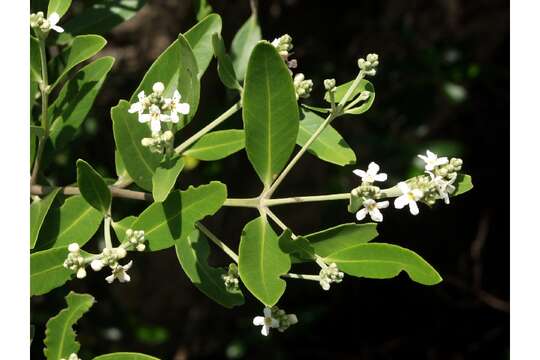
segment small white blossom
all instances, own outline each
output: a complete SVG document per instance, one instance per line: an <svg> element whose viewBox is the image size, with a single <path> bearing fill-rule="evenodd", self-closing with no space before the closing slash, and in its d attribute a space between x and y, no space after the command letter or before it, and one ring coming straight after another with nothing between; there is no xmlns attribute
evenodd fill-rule
<svg viewBox="0 0 540 360"><path fill-rule="evenodd" d="M331 283L339 283L343 280L344 274L343 272L340 272L336 264L332 263L324 268L322 268L319 274L319 278L320 278L319 282L324 291L329 291Z"/></svg>
<svg viewBox="0 0 540 360"><path fill-rule="evenodd" d="M387 173L378 173L380 169L380 166L374 162L371 162L368 166L368 170L366 171L358 169L354 170L353 173L358 176L362 178L362 181L366 183L383 182L387 180Z"/></svg>
<svg viewBox="0 0 540 360"><path fill-rule="evenodd" d="M425 170L430 171L431 171L437 166L444 165L448 163L448 159L447 157L443 157L439 158L436 154L428 150L427 149L426 155L418 155L419 158L423 160L426 164L425 166Z"/></svg>
<svg viewBox="0 0 540 360"><path fill-rule="evenodd" d="M388 201L377 202L372 199L368 199L363 202L364 208L359 210L356 214L357 221L363 220L368 213L372 220L378 222L383 222L383 216L379 209L387 208L389 205Z"/></svg>
<svg viewBox="0 0 540 360"><path fill-rule="evenodd" d="M429 175L433 184L436 188L440 198L443 199L446 204L450 204L449 195L451 194L457 189L453 184L457 178L457 174L453 173L450 180L446 180L440 176L432 174L432 172L426 171Z"/></svg>
<svg viewBox="0 0 540 360"><path fill-rule="evenodd" d="M96 259L92 261L90 265L93 270L96 271L96 272L101 270L104 266L105 265L101 259Z"/></svg>
<svg viewBox="0 0 540 360"><path fill-rule="evenodd" d="M32 14L30 18L32 27L39 27L42 32L48 33L51 29L59 33L65 32L63 28L57 25L60 19L60 15L55 12L51 13L45 20L43 12L39 12L36 14Z"/></svg>
<svg viewBox="0 0 540 360"><path fill-rule="evenodd" d="M149 101L147 97L146 98L145 93L146 92L142 91L137 95L139 101L131 105L129 109L128 110L129 113L138 113L140 118L143 113L145 109L149 106Z"/></svg>
<svg viewBox="0 0 540 360"><path fill-rule="evenodd" d="M149 114L139 114L139 122L143 123L150 122L150 125L152 133L158 133L161 129L161 122L169 122L169 116L161 113L161 111L159 107L155 105L151 105L149 110Z"/></svg>
<svg viewBox="0 0 540 360"><path fill-rule="evenodd" d="M179 120L178 113L185 115L188 115L190 111L190 105L187 103L180 103L181 98L181 94L176 90L175 90L172 98L168 99L165 99L165 108L170 109L170 120L174 123L178 123Z"/></svg>
<svg viewBox="0 0 540 360"><path fill-rule="evenodd" d="M262 335L267 336L268 336L271 327L272 328L277 328L279 327L279 323L278 319L277 319L272 316L272 312L270 308L266 307L263 309L264 316L256 316L253 320L253 325L258 326L262 326L261 333Z"/></svg>
<svg viewBox="0 0 540 360"><path fill-rule="evenodd" d="M416 215L420 212L416 202L422 198L423 194L422 190L416 189L411 189L408 184L404 182L400 182L397 186L403 195L402 195L395 199L394 203L395 209L401 209L408 205L410 210L411 214Z"/></svg>
<svg viewBox="0 0 540 360"><path fill-rule="evenodd" d="M112 269L112 273L110 276L106 277L106 281L110 284L116 279L121 283L125 282L129 282L131 278L130 277L127 273L127 269L128 271L132 265L132 261L130 261L130 262L123 266L118 264Z"/></svg>

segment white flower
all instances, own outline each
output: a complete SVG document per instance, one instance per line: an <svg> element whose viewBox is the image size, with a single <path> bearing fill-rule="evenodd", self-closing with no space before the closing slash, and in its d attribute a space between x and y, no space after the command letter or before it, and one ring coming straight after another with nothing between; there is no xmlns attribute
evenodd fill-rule
<svg viewBox="0 0 540 360"><path fill-rule="evenodd" d="M450 180L447 181L440 176L435 176L432 172L426 171L429 175L433 184L436 188L440 198L443 199L446 204L450 204L449 194L452 194L456 189L453 184L457 178L457 174L453 173Z"/></svg>
<svg viewBox="0 0 540 360"><path fill-rule="evenodd" d="M387 180L387 174L385 173L378 173L380 169L380 166L374 162L371 162L368 166L368 170L366 171L358 169L354 170L353 173L358 176L362 178L362 181L367 183L382 182Z"/></svg>
<svg viewBox="0 0 540 360"><path fill-rule="evenodd" d="M432 170L437 166L444 165L448 163L448 159L447 157L443 157L439 158L438 157L437 155L428 150L427 150L426 154L427 156L422 155L418 155L419 158L423 160L426 164L425 166L425 170L431 171Z"/></svg>
<svg viewBox="0 0 540 360"><path fill-rule="evenodd" d="M383 216L379 209L387 208L389 205L388 201L377 202L372 199L368 199L363 202L364 208L359 210L356 214L357 221L360 221L364 219L367 214L369 214L372 220L378 222L383 222Z"/></svg>
<svg viewBox="0 0 540 360"><path fill-rule="evenodd" d="M261 333L262 335L266 336L269 334L270 328L278 328L279 326L279 322L276 318L272 317L272 312L270 308L266 307L263 309L264 316L256 316L253 320L253 325L258 326L262 326Z"/></svg>
<svg viewBox="0 0 540 360"><path fill-rule="evenodd" d="M411 189L408 184L404 182L400 182L397 186L403 195L402 195L395 199L394 203L395 209L401 209L408 205L410 210L411 214L416 215L420 212L416 202L422 198L423 194L422 190L416 189Z"/></svg>
<svg viewBox="0 0 540 360"><path fill-rule="evenodd" d="M132 261L130 261L130 262L123 266L118 264L112 269L112 273L110 276L106 277L106 281L110 284L111 283L116 279L118 279L121 283L130 281L130 277L127 273L127 271L132 265Z"/></svg>
<svg viewBox="0 0 540 360"><path fill-rule="evenodd" d="M161 82L156 82L155 84L154 82L152 89L155 94L160 95L162 94L165 88L163 83Z"/></svg>
<svg viewBox="0 0 540 360"><path fill-rule="evenodd" d="M71 253L75 253L79 251L80 249L80 247L78 243L70 243L68 247L68 251Z"/></svg>
<svg viewBox="0 0 540 360"><path fill-rule="evenodd" d="M331 264L321 269L319 276L319 280L320 286L324 289L322 290L329 291L331 283L339 283L343 280L344 274L342 271L341 273L335 263L331 263Z"/></svg>
<svg viewBox="0 0 540 360"><path fill-rule="evenodd" d="M92 261L90 265L93 270L96 271L100 271L104 266L104 265L103 261L99 259L96 259Z"/></svg>
<svg viewBox="0 0 540 360"><path fill-rule="evenodd" d="M158 133L161 129L161 122L168 122L170 117L162 113L158 106L154 105L150 105L149 114L139 114L139 122L143 123L150 122L150 125L152 133Z"/></svg>
<svg viewBox="0 0 540 360"><path fill-rule="evenodd" d="M47 19L43 20L43 21L40 26L40 28L43 32L47 32L51 30L51 29L56 31L59 33L65 32L63 28L57 25L58 21L59 22L60 18L59 14L55 12L54 12L49 15Z"/></svg>
<svg viewBox="0 0 540 360"><path fill-rule="evenodd" d="M146 96L145 95L144 91L141 91L137 96L139 101L131 105L128 111L130 113L138 113L140 118L143 113L145 109L148 105L148 101Z"/></svg>
<svg viewBox="0 0 540 360"><path fill-rule="evenodd" d="M179 120L178 113L185 115L188 115L190 111L190 105L187 103L180 103L181 98L181 94L176 90L175 90L172 98L165 99L165 108L170 109L170 120L174 123L178 123Z"/></svg>

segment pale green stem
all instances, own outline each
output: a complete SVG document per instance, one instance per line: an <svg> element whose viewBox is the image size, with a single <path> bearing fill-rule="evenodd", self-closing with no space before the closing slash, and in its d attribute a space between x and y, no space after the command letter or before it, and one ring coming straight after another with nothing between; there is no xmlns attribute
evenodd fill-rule
<svg viewBox="0 0 540 360"><path fill-rule="evenodd" d="M284 198L268 199L263 199L263 204L266 206L273 206L277 205L290 204L310 202L318 202L340 200L350 200L350 193L339 193L337 194L322 195L310 196L301 196Z"/></svg>
<svg viewBox="0 0 540 360"><path fill-rule="evenodd" d="M355 79L353 83L348 89L345 95L341 100L338 105L338 110L342 109L344 104L348 101L352 93L356 88L364 76L364 72L361 70Z"/></svg>
<svg viewBox="0 0 540 360"><path fill-rule="evenodd" d="M39 46L42 74L42 80L40 85L42 109L41 112L41 125L44 131L43 134L39 139L38 147L31 177L31 185L36 183L38 174L44 151L46 142L48 138L49 134L48 109L48 93L49 91L48 76L45 43L45 39L39 38Z"/></svg>
<svg viewBox="0 0 540 360"><path fill-rule="evenodd" d="M108 215L106 215L104 221L104 232L105 246L110 249L113 247L112 244L110 229L111 225L111 217Z"/></svg>
<svg viewBox="0 0 540 360"><path fill-rule="evenodd" d="M238 111L242 106L241 101L239 101L230 108L214 120L185 141L174 149L176 154L182 154L186 150L199 139L207 133L219 125L230 117Z"/></svg>
<svg viewBox="0 0 540 360"><path fill-rule="evenodd" d="M309 280L316 281L320 281L320 279L319 275L298 274L293 273L290 273L281 275L283 277L295 279Z"/></svg>
<svg viewBox="0 0 540 360"><path fill-rule="evenodd" d="M220 240L207 228L202 224L202 223L198 222L194 225L204 234L225 253L236 263L238 263L238 255L224 243Z"/></svg>
<svg viewBox="0 0 540 360"><path fill-rule="evenodd" d="M224 206L235 207L251 207L255 208L259 206L259 198L229 198L224 201Z"/></svg>
<svg viewBox="0 0 540 360"><path fill-rule="evenodd" d="M283 230L285 231L285 230L289 229L289 227L283 223L279 217L273 213L270 209L266 208L264 208L264 210L269 217ZM293 233L291 233L291 237L294 239L298 237Z"/></svg>

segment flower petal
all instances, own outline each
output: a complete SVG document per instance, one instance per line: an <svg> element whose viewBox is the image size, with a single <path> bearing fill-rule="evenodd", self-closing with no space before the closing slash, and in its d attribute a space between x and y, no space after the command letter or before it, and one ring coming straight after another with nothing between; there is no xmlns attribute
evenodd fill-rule
<svg viewBox="0 0 540 360"><path fill-rule="evenodd" d="M138 118L138 121L141 123L145 123L151 120L151 115L149 114L140 114Z"/></svg>
<svg viewBox="0 0 540 360"><path fill-rule="evenodd" d="M188 115L190 111L190 105L187 103L179 103L176 108L177 112L182 113L180 114Z"/></svg>
<svg viewBox="0 0 540 360"><path fill-rule="evenodd" d="M110 284L114 281L115 277L114 274L112 274L104 279Z"/></svg>
<svg viewBox="0 0 540 360"><path fill-rule="evenodd" d="M410 213L413 215L418 215L419 211L419 209L417 203L415 201L411 201L410 203L409 201L409 205Z"/></svg>
<svg viewBox="0 0 540 360"><path fill-rule="evenodd" d="M438 158L435 162L435 166L436 165L438 166L447 164L449 162L447 157L440 157L442 158Z"/></svg>
<svg viewBox="0 0 540 360"><path fill-rule="evenodd" d="M366 177L367 175L365 171L364 170L356 169L352 171L354 172L353 173L358 176L362 178Z"/></svg>
<svg viewBox="0 0 540 360"><path fill-rule="evenodd" d="M378 203L377 204L377 208L381 209L386 208L389 206L389 201L383 201Z"/></svg>
<svg viewBox="0 0 540 360"><path fill-rule="evenodd" d="M385 173L379 173L381 174L377 174L374 176L374 180L379 182L383 182L387 180L387 174Z"/></svg>
<svg viewBox="0 0 540 360"><path fill-rule="evenodd" d="M59 14L55 12L52 12L47 18L51 26L51 28L59 22L60 18Z"/></svg>
<svg viewBox="0 0 540 360"><path fill-rule="evenodd" d="M177 123L179 122L179 118L177 113L176 112L172 112L169 118L170 118L170 121L174 122L172 123Z"/></svg>
<svg viewBox="0 0 540 360"><path fill-rule="evenodd" d="M404 194L408 193L410 190L410 189L409 185L405 182L399 182L397 185L400 191Z"/></svg>
<svg viewBox="0 0 540 360"><path fill-rule="evenodd" d="M261 326L264 325L264 317L262 316L257 316L253 318L253 325L257 326Z"/></svg>
<svg viewBox="0 0 540 360"><path fill-rule="evenodd" d="M418 189L414 189L411 191L416 201L417 200L418 200L422 198L423 196L423 191Z"/></svg>
<svg viewBox="0 0 540 360"><path fill-rule="evenodd" d="M383 216L379 209L377 208L375 208L369 212L370 216L372 220L378 222L382 222L383 220Z"/></svg>
<svg viewBox="0 0 540 360"><path fill-rule="evenodd" d="M359 221L363 220L365 217L367 213L367 211L364 207L363 209L360 209L356 214L356 219Z"/></svg>
<svg viewBox="0 0 540 360"><path fill-rule="evenodd" d="M379 172L380 168L380 166L374 162L370 162L370 163L368 166L368 168L367 173L373 176L377 174Z"/></svg>
<svg viewBox="0 0 540 360"><path fill-rule="evenodd" d="M52 25L51 28L53 30L59 33L63 33L64 31L65 30L61 27L56 25Z"/></svg>
<svg viewBox="0 0 540 360"><path fill-rule="evenodd" d="M263 325L261 329L261 334L265 336L268 336L270 327L266 325Z"/></svg>
<svg viewBox="0 0 540 360"><path fill-rule="evenodd" d="M394 200L394 207L397 209L401 209L405 207L409 202L409 199L407 195L402 195Z"/></svg>
<svg viewBox="0 0 540 360"><path fill-rule="evenodd" d="M142 104L138 102L133 104L132 104L128 110L129 113L136 113L141 111L142 109Z"/></svg>
<svg viewBox="0 0 540 360"><path fill-rule="evenodd" d="M160 131L161 129L161 121L160 123L159 119L152 119L151 122L151 131L155 133Z"/></svg>

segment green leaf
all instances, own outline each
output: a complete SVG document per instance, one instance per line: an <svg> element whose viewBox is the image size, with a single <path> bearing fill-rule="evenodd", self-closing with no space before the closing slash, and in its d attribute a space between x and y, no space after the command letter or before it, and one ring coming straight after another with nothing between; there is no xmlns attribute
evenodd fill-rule
<svg viewBox="0 0 540 360"><path fill-rule="evenodd" d="M69 253L67 247L59 247L33 253L30 257L30 276L31 296L38 295L42 295L47 293L53 289L61 286L69 280L70 280L73 273L71 270L65 268L63 264ZM88 256L89 254L81 250L82 256Z"/></svg>
<svg viewBox="0 0 540 360"><path fill-rule="evenodd" d="M208 133L199 139L194 145L184 152L184 155L193 157L193 158L206 161L212 161L222 159L244 148L245 144L245 140L244 131L242 130L231 129L229 130L216 131Z"/></svg>
<svg viewBox="0 0 540 360"><path fill-rule="evenodd" d="M154 83L161 82L165 85L163 96L168 97L172 96L175 89L179 91L182 97L182 102L186 102L190 104L190 113L186 116L182 115L180 122L180 128L186 125L194 116L198 107L200 92L200 84L197 76L198 72L198 68L196 60L192 50L186 38L180 33L178 39L173 42L155 61L146 73L138 87L133 94L130 100L130 104L136 102L138 93L143 90L147 93L151 93L151 90ZM147 127L146 124L137 124L132 126ZM124 162L127 159L123 158Z"/></svg>
<svg viewBox="0 0 540 360"><path fill-rule="evenodd" d="M151 137L151 132L149 127L144 124L139 123L137 119L137 114L129 114L128 110L130 106L128 102L122 100L119 104L111 109L111 116L113 123L113 129L116 146L127 171L136 184L145 190L152 191L152 177L161 160L161 156L150 151L141 145L141 140L146 137Z"/></svg>
<svg viewBox="0 0 540 360"><path fill-rule="evenodd" d="M194 229L195 222L201 220L205 217L215 214L226 200L227 196L226 186L219 182L213 181L208 184L197 187L190 186L186 191L173 191L163 203L154 203L141 213L136 222L132 225L133 229L145 231L145 237L148 241L148 247L151 251L155 251L167 248L173 246L176 242L181 240L188 236Z"/></svg>
<svg viewBox="0 0 540 360"><path fill-rule="evenodd" d="M458 174L458 176L455 181L453 185L456 186L456 189L452 196L456 196L464 193L472 189L473 185L471 176L464 174Z"/></svg>
<svg viewBox="0 0 540 360"><path fill-rule="evenodd" d="M280 276L287 273L291 266L291 261L289 256L280 249L278 236L274 232L266 220L261 217L258 217L247 224L243 229L239 249L239 274L244 284L253 295L263 303L269 307L276 304L285 291L286 283Z"/></svg>
<svg viewBox="0 0 540 360"><path fill-rule="evenodd" d="M39 47L39 40L31 36L30 37L30 76L31 80L38 82L42 80L42 76L41 71L42 71L40 54Z"/></svg>
<svg viewBox="0 0 540 360"><path fill-rule="evenodd" d="M50 138L52 143L56 149L62 148L70 142L78 129L85 119L89 112L100 89L103 84L108 73L112 67L115 59L111 57L103 57L82 68L73 78L66 82L55 101L51 105L49 111L49 117L53 122L50 131Z"/></svg>
<svg viewBox="0 0 540 360"><path fill-rule="evenodd" d="M66 13L69 8L71 4L71 0L50 0L48 6L47 13L47 17L49 17L52 13L56 13L61 17Z"/></svg>
<svg viewBox="0 0 540 360"><path fill-rule="evenodd" d="M47 216L46 221L40 233L37 245L37 249L41 250L49 248L67 246L71 243L78 243L81 247L89 241L99 228L103 218L100 212L95 209L81 196L72 196L66 200L61 207L52 209Z"/></svg>
<svg viewBox="0 0 540 360"><path fill-rule="evenodd" d="M96 54L106 45L106 41L103 37L96 35L81 35L74 38L72 45L63 50L54 60L52 70L58 68L60 62L63 66L63 70L57 74L51 71L50 78L55 80L51 88L56 87L60 81L72 68Z"/></svg>
<svg viewBox="0 0 540 360"><path fill-rule="evenodd" d="M372 84L368 80L362 79L358 84L356 88L352 91L349 97L349 102L352 100L363 91L369 91L374 93L374 88ZM354 80L350 81L336 87L334 91L334 98L336 103L340 102L354 82ZM323 99L329 103L331 103L330 97L327 91Z"/></svg>
<svg viewBox="0 0 540 360"><path fill-rule="evenodd" d="M64 44L70 41L73 36L83 34L104 34L116 26L132 18L145 3L145 0L94 0L82 11L69 19L66 23L62 25L65 31L59 35L58 43Z"/></svg>
<svg viewBox="0 0 540 360"><path fill-rule="evenodd" d="M414 252L396 245L380 243L359 243L354 246L347 247L329 254L323 257L326 263L336 263L341 271L353 276L380 279L385 279L397 276L401 271L405 271L413 281L426 285L435 285L443 280L434 268L417 254Z"/></svg>
<svg viewBox="0 0 540 360"><path fill-rule="evenodd" d="M217 71L218 69L218 75L223 84L230 89L235 90L241 90L241 86L238 82L231 58L226 52L225 46L222 38L220 34L214 33L212 38L213 50L218 62Z"/></svg>
<svg viewBox="0 0 540 360"><path fill-rule="evenodd" d="M268 187L286 164L295 146L299 125L299 115L295 92L292 80L287 67L273 46L267 42L260 42L254 49L249 61L246 77L243 98L243 117L245 132L246 151L249 159L264 185Z"/></svg>
<svg viewBox="0 0 540 360"><path fill-rule="evenodd" d="M236 75L238 81L242 81L245 77L248 61L253 50L256 45L261 39L261 30L257 20L256 14L252 14L235 35L232 41L231 49L233 60L233 64Z"/></svg>
<svg viewBox="0 0 540 360"><path fill-rule="evenodd" d="M89 294L79 294L72 291L66 296L67 307L59 312L57 315L48 320L45 333L46 336L44 342L45 346L44 353L48 360L67 359L73 353L79 353L80 345L76 339L76 335L73 326L85 313L89 311L96 300Z"/></svg>
<svg viewBox="0 0 540 360"><path fill-rule="evenodd" d="M115 153L115 168L118 179L118 181L123 182L131 182L133 181L130 176L126 169L120 154L120 153L116 148Z"/></svg>
<svg viewBox="0 0 540 360"><path fill-rule="evenodd" d="M360 84L360 88L362 91L366 90L370 92L369 98L366 100L360 101L361 105L347 110L346 111L347 114L359 115L369 110L371 107L375 99L375 90L373 86L369 81L365 80L363 80ZM364 88L361 87L364 86Z"/></svg>
<svg viewBox="0 0 540 360"><path fill-rule="evenodd" d="M92 359L95 360L160 360L160 359L152 356L139 353L123 352L119 352L115 353L112 353L98 356Z"/></svg>
<svg viewBox="0 0 540 360"><path fill-rule="evenodd" d="M104 215L108 213L110 208L112 196L110 190L103 179L88 163L81 159L77 160L77 181L81 194L88 203Z"/></svg>
<svg viewBox="0 0 540 360"><path fill-rule="evenodd" d="M204 18L208 15L213 11L212 7L207 3L207 0L195 0L194 3L194 8L196 12L196 19L199 21Z"/></svg>
<svg viewBox="0 0 540 360"><path fill-rule="evenodd" d="M354 152L337 131L332 126L328 125L308 148L308 151L322 160L338 165L343 166L356 163L356 157ZM312 112L302 109L301 112L301 118L297 140L296 141L299 146L303 146L321 125L326 120Z"/></svg>
<svg viewBox="0 0 540 360"><path fill-rule="evenodd" d="M192 49L197 63L198 71L197 78L201 79L209 64L213 56L212 39L212 34L220 34L222 27L222 20L218 14L210 14L186 32L184 35Z"/></svg>
<svg viewBox="0 0 540 360"><path fill-rule="evenodd" d="M339 251L345 250L358 244L366 243L377 237L378 233L376 229L376 224L372 223L359 224L351 223L346 223L314 233L304 236L310 243L317 255L325 257Z"/></svg>
<svg viewBox="0 0 540 360"><path fill-rule="evenodd" d="M112 226L115 233L119 242L121 243L125 241L126 233L125 235L126 230L131 229L129 228L133 229L133 225L137 219L137 217L135 216L128 216L117 222L112 222Z"/></svg>
<svg viewBox="0 0 540 360"><path fill-rule="evenodd" d="M215 268L210 266L207 261L210 253L210 248L207 240L197 229L188 236L176 243L176 253L182 268L194 285L202 292L210 298L225 307L230 308L244 304L244 298L242 292L239 290L235 292L229 292L226 288L222 276L228 273L222 268Z"/></svg>
<svg viewBox="0 0 540 360"><path fill-rule="evenodd" d="M311 244L303 237L298 237L295 239L292 238L292 233L289 228L279 237L279 245L282 251L286 253L291 254L302 260L311 260L315 258L315 253L313 248Z"/></svg>
<svg viewBox="0 0 540 360"><path fill-rule="evenodd" d="M56 188L44 198L33 202L30 207L30 249L34 248L38 239L39 234L46 216L54 200L60 189L61 188Z"/></svg>
<svg viewBox="0 0 540 360"><path fill-rule="evenodd" d="M184 166L184 162L182 158L177 157L167 161L156 169L152 179L153 186L152 189L152 194L155 202L163 202L167 197L174 187L177 179Z"/></svg>

